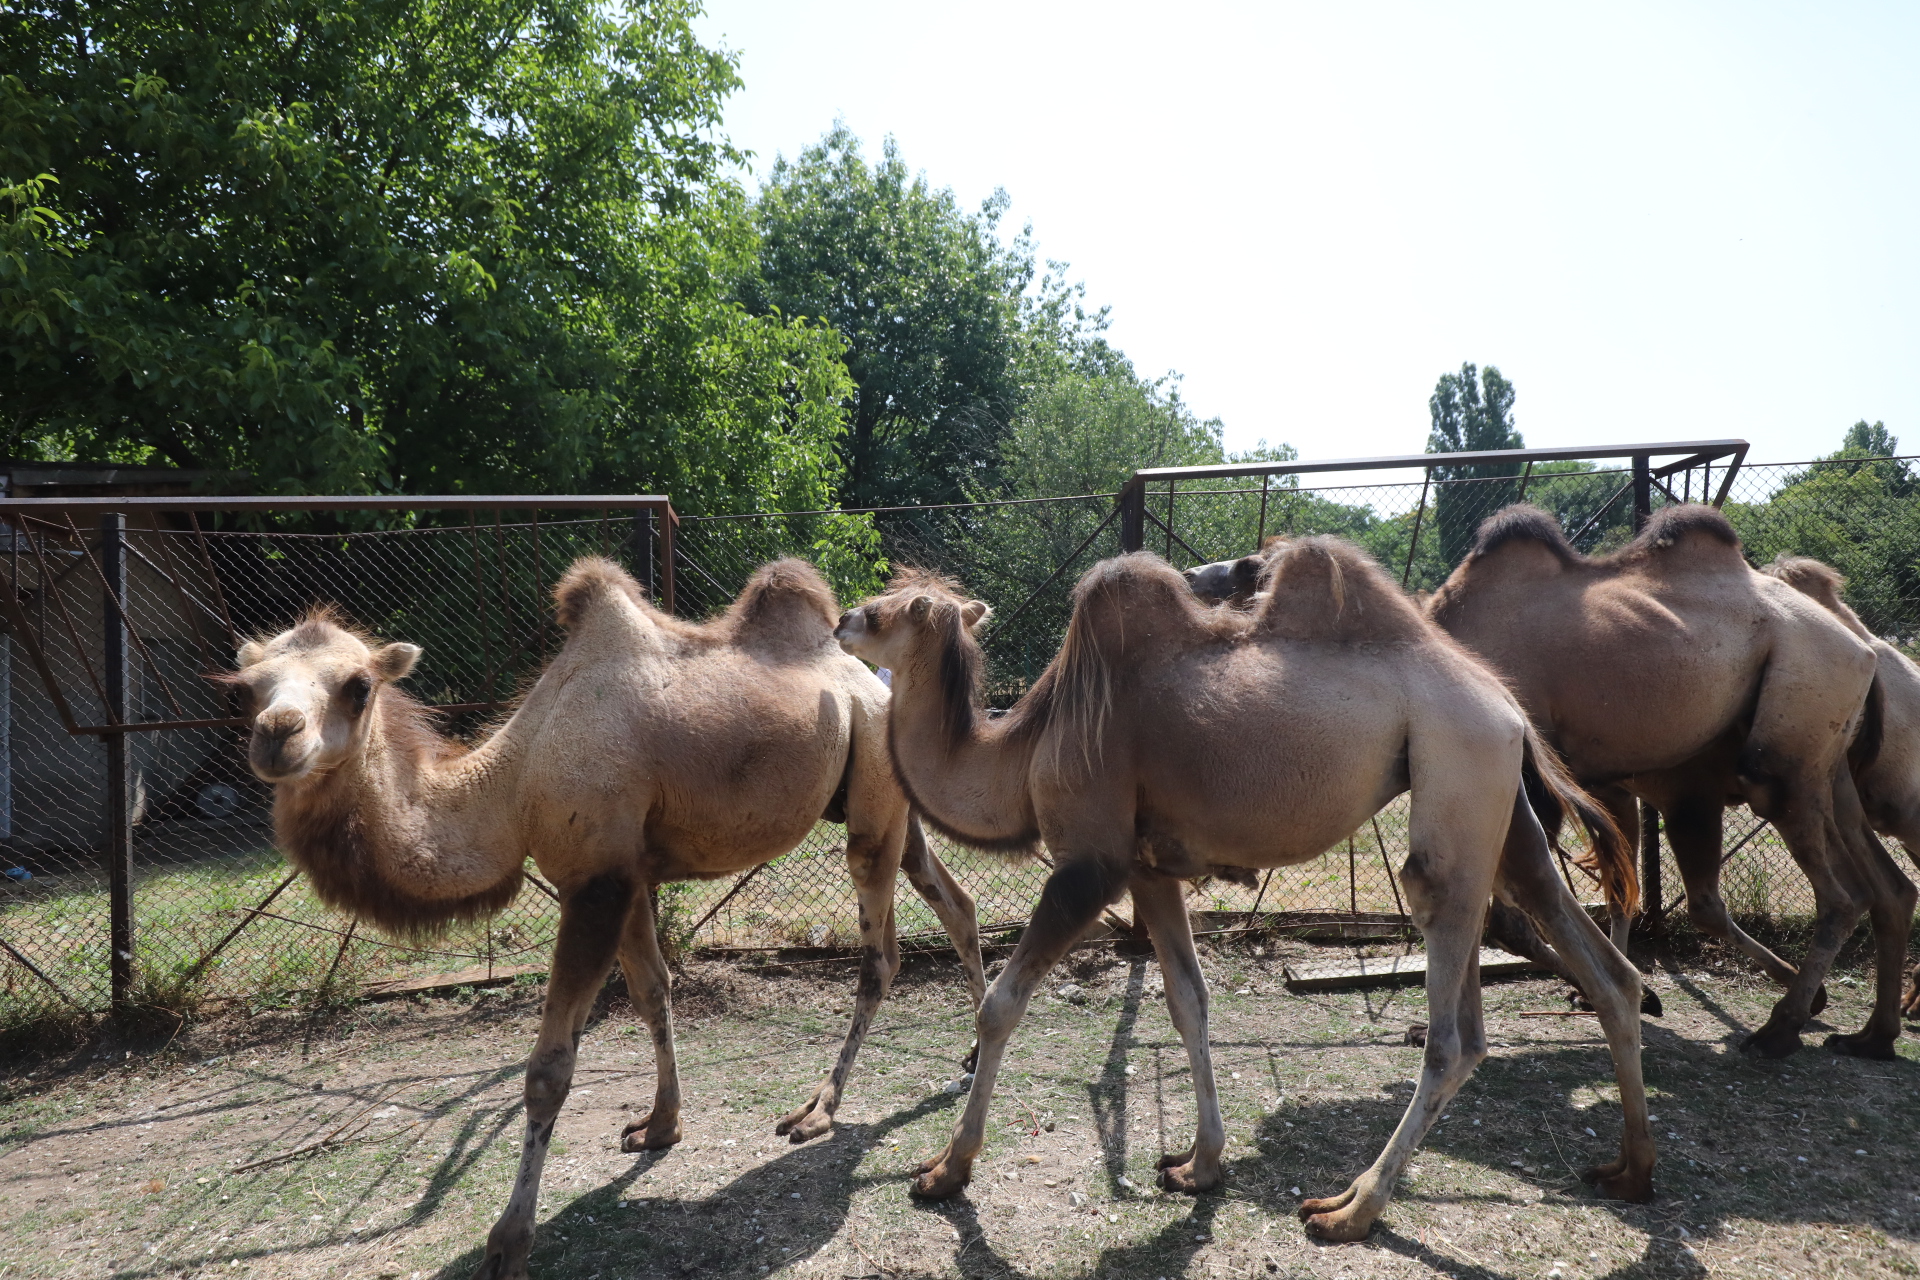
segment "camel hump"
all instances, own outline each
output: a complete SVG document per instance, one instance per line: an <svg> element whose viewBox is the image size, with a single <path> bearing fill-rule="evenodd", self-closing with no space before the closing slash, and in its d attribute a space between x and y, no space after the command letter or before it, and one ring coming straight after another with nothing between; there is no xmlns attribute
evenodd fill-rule
<svg viewBox="0 0 1920 1280"><path fill-rule="evenodd" d="M1365 551L1342 538L1323 535L1288 540L1269 551L1266 579L1267 596L1255 619L1254 628L1287 638L1357 642L1413 640L1429 635L1429 625L1406 594Z"/></svg>
<svg viewBox="0 0 1920 1280"><path fill-rule="evenodd" d="M569 632L576 630L592 609L603 601L622 597L645 608L651 608L635 579L616 563L603 557L594 556L577 559L561 577L554 590L555 609L560 625Z"/></svg>
<svg viewBox="0 0 1920 1280"><path fill-rule="evenodd" d="M1783 582L1822 605L1862 638L1870 641L1874 639L1840 595L1847 579L1837 570L1816 559L1780 553L1772 563L1761 568L1760 572Z"/></svg>
<svg viewBox="0 0 1920 1280"><path fill-rule="evenodd" d="M1678 546L1693 535L1701 535L1708 543L1719 543L1739 559L1742 545L1738 534L1722 512L1705 504L1687 503L1664 507L1652 513L1638 535L1619 554L1623 559L1634 554L1664 551Z"/></svg>
<svg viewBox="0 0 1920 1280"><path fill-rule="evenodd" d="M1559 522L1552 514L1533 504L1517 503L1504 508L1485 519L1478 528L1475 541L1468 558L1469 562L1488 556L1509 543L1528 543L1542 546L1564 565L1578 564L1582 558L1568 541Z"/></svg>
<svg viewBox="0 0 1920 1280"><path fill-rule="evenodd" d="M770 562L757 569L724 615L736 636L748 633L784 641L804 638L810 644L831 633L839 618L838 602L831 588L817 568L806 561L789 557Z"/></svg>

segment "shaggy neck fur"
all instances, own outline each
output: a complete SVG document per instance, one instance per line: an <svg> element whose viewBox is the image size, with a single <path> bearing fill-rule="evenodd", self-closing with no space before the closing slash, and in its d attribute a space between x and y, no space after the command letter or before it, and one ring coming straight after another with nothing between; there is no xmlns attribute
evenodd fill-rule
<svg viewBox="0 0 1920 1280"><path fill-rule="evenodd" d="M400 936L428 934L448 924L493 913L510 902L519 889L525 852L508 824L485 804L481 786L508 781L517 757L504 730L469 756L432 730L426 709L393 687L381 688L366 713L373 717L364 746L340 765L276 787L275 822L279 845L309 878L322 900Z"/></svg>

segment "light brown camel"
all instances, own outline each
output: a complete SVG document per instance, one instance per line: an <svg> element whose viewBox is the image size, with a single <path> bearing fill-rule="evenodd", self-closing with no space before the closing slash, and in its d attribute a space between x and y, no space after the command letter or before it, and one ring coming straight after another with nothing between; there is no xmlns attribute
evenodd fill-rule
<svg viewBox="0 0 1920 1280"><path fill-rule="evenodd" d="M1163 1185L1195 1192L1221 1183L1224 1134L1207 1039L1206 998L1179 881L1225 870L1282 867L1316 858L1401 791L1412 788L1412 852L1401 872L1412 916L1427 938L1429 1025L1423 1069L1405 1117L1381 1156L1340 1195L1301 1205L1311 1234L1354 1240L1367 1234L1424 1134L1486 1052L1477 965L1481 920L1492 892L1529 911L1594 994L1620 1083L1624 1126L1620 1158L1591 1173L1605 1195L1641 1201L1650 1195L1654 1155L1639 1067L1639 976L1580 909L1556 873L1544 832L1523 791L1523 768L1543 767L1545 792L1603 832L1600 858L1625 895L1633 893L1632 855L1600 808L1565 781L1498 680L1437 631L1363 552L1332 538L1291 542L1275 559L1267 603L1254 615L1203 607L1174 569L1144 552L1097 564L1080 581L1063 647L1037 683L1005 717L990 721L976 705L982 656L972 633L989 611L946 580L914 572L842 618L837 634L851 652L894 670L889 737L897 770L916 806L938 828L975 847L1025 848L1043 840L1055 863L1033 917L978 1013L979 1072L949 1147L918 1170L916 1194L942 1198L961 1189L981 1148L996 1071L1036 985L1110 902L1129 890L1161 960L1171 1018L1186 1047L1197 1095L1198 1127L1190 1149L1161 1159Z"/></svg>
<svg viewBox="0 0 1920 1280"><path fill-rule="evenodd" d="M469 753L437 736L423 708L391 684L410 672L421 650L404 642L377 647L321 614L272 639L244 644L235 681L252 695L251 768L274 786L277 842L325 900L393 933L410 934L495 911L516 894L528 855L557 889L562 909L541 1028L527 1068L524 1148L509 1204L490 1234L478 1277L525 1277L541 1169L573 1073L579 1035L616 955L653 1041L658 1079L652 1111L624 1129L623 1150L664 1149L682 1136L667 970L657 942L649 890L662 882L736 874L796 848L825 813L846 823L846 856L856 889L863 954L851 1027L827 1080L775 1129L797 1142L828 1132L865 1031L899 966L892 896L905 848L910 877L956 941L977 1005L984 990L972 901L927 850L884 751L887 689L833 641L836 603L812 566L789 559L762 567L724 615L700 625L658 613L627 573L608 560L578 560L554 592L566 642L508 720Z"/></svg>
<svg viewBox="0 0 1920 1280"><path fill-rule="evenodd" d="M1872 645L1876 658L1876 681L1881 697L1879 742L1871 760L1855 772L1855 782L1869 821L1877 832L1898 839L1916 865L1920 868L1920 669L1896 647L1872 635L1842 598L1845 577L1819 560L1782 554L1761 570L1810 595L1836 615L1855 634ZM1920 1018L1920 968L1919 964L1910 972L1908 990L1901 1002L1906 1017Z"/></svg>
<svg viewBox="0 0 1920 1280"><path fill-rule="evenodd" d="M1610 556L1590 558L1573 551L1551 514L1518 504L1484 521L1473 550L1428 603L1429 617L1501 673L1580 783L1605 802L1628 834L1638 831L1636 796L1660 812L1686 888L1688 914L1700 928L1741 948L1789 990L1745 1047L1772 1058L1798 1050L1800 1031L1826 1000L1821 980L1864 909L1871 913L1879 952L1876 1007L1862 1032L1827 1037L1828 1048L1858 1056L1889 1057L1898 1034L1901 973L1915 893L1870 832L1849 772L1848 749L1865 718L1875 674L1874 650L1813 601L1745 563L1736 533L1717 510L1679 504L1657 511L1631 544ZM1814 937L1802 966L1796 970L1734 924L1719 892L1722 813L1739 801L1773 823L1813 886L1816 902ZM1615 941L1624 944L1625 913L1615 911Z"/></svg>

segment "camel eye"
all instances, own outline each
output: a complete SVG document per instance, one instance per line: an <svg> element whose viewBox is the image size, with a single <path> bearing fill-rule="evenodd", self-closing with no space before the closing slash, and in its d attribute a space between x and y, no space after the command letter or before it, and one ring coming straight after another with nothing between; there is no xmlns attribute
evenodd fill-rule
<svg viewBox="0 0 1920 1280"><path fill-rule="evenodd" d="M880 614L876 607L869 605L862 610L865 624L868 630L876 632L880 629L881 623Z"/></svg>
<svg viewBox="0 0 1920 1280"><path fill-rule="evenodd" d="M343 686L341 693L346 702L349 715L356 718L364 713L372 690L372 681L363 673L350 678Z"/></svg>

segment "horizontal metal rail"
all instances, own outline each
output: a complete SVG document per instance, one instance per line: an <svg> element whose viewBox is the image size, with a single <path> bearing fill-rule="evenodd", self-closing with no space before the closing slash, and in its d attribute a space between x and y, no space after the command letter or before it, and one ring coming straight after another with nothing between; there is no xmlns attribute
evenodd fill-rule
<svg viewBox="0 0 1920 1280"><path fill-rule="evenodd" d="M1731 456L1736 470L1750 447L1747 441L1736 438L1710 440L1622 445L1431 453L1305 461L1298 460L1144 469L1136 472L1122 490L1151 482L1270 475L1488 465L1510 462L1580 461L1611 458L1684 456L1685 460L1659 471L1664 474Z"/></svg>
<svg viewBox="0 0 1920 1280"><path fill-rule="evenodd" d="M648 509L671 510L671 500L665 495L407 495L397 496L93 497L0 498L0 513L18 510L30 514L44 511L107 512L212 510L250 512L456 509L460 510L605 509Z"/></svg>

